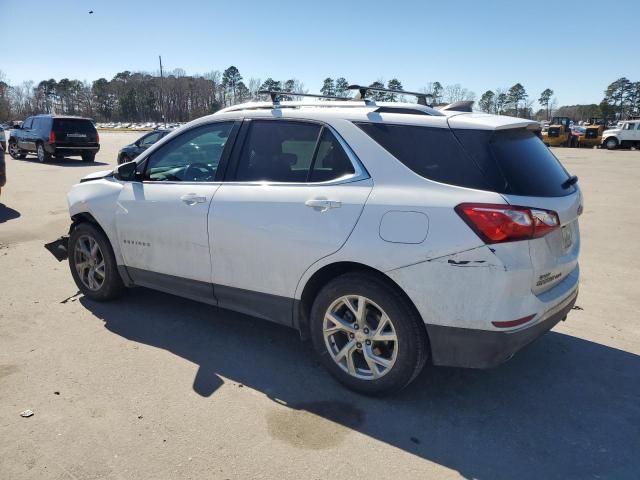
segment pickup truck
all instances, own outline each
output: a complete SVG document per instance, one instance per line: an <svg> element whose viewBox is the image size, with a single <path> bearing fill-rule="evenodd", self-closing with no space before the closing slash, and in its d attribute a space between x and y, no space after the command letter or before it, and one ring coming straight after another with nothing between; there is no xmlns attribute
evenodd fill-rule
<svg viewBox="0 0 640 480"><path fill-rule="evenodd" d="M602 146L603 146L610 150L620 147L623 148L629 148L631 147L640 148L640 120L635 120L631 121L624 121L618 127L604 131L602 137Z"/></svg>

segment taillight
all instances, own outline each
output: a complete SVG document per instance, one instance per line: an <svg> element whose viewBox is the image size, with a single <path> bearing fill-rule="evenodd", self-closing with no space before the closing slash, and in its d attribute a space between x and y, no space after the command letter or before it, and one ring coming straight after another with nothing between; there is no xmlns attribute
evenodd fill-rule
<svg viewBox="0 0 640 480"><path fill-rule="evenodd" d="M56 138L55 133L54 131L50 131L49 134L48 139L48 143L51 144L55 143L56 142Z"/></svg>
<svg viewBox="0 0 640 480"><path fill-rule="evenodd" d="M99 133L100 132L96 131L96 143L99 143L100 141Z"/></svg>
<svg viewBox="0 0 640 480"><path fill-rule="evenodd" d="M474 231L481 238L487 243L496 243L530 239L544 236L560 226L559 218L556 212L541 209L507 205L464 203L455 207L456 211L460 216Z"/></svg>

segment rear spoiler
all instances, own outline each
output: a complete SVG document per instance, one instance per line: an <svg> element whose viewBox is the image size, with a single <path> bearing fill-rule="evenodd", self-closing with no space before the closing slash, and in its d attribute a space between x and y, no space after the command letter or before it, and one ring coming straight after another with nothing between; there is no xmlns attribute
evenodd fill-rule
<svg viewBox="0 0 640 480"><path fill-rule="evenodd" d="M465 112L469 113L473 111L472 108L474 101L472 100L467 100L463 101L454 102L438 109L441 111L446 111Z"/></svg>

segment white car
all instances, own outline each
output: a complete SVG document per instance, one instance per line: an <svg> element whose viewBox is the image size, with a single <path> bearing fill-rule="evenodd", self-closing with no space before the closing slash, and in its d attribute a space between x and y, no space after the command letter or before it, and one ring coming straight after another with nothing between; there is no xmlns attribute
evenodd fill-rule
<svg viewBox="0 0 640 480"><path fill-rule="evenodd" d="M576 301L578 289L579 217L583 203L576 181L537 137L538 123L516 118L432 109L418 104L351 101L253 103L235 106L197 120L166 136L130 163L86 177L67 194L72 222L70 237L48 247L67 250L71 273L82 294L93 300L113 300L125 287L144 286L259 317L298 329L303 338L311 338L322 362L345 386L371 395L401 389L416 377L427 360L436 365L483 368L497 365L565 318Z"/></svg>
<svg viewBox="0 0 640 480"><path fill-rule="evenodd" d="M629 148L631 147L640 148L640 120L639 120L621 122L615 129L604 130L602 138L602 145L611 150L619 147L624 148Z"/></svg>

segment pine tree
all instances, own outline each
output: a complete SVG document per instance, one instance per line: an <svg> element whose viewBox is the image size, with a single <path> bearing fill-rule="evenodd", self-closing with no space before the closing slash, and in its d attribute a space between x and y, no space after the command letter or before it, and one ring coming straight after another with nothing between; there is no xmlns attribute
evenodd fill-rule
<svg viewBox="0 0 640 480"><path fill-rule="evenodd" d="M493 113L495 108L495 93L489 89L488 91L484 92L481 97L479 101L479 106L482 111L488 113Z"/></svg>
<svg viewBox="0 0 640 480"><path fill-rule="evenodd" d="M335 96L336 94L336 89L335 84L333 79L329 77L328 77L324 80L322 88L321 87L320 91L322 95L331 96Z"/></svg>
<svg viewBox="0 0 640 480"><path fill-rule="evenodd" d="M547 113L546 118L549 119L550 114L549 109L549 105L551 101L551 99L554 93L551 89L547 88L542 92L538 101L541 106L545 107Z"/></svg>
<svg viewBox="0 0 640 480"><path fill-rule="evenodd" d="M336 79L335 84L335 92L336 96L344 98L350 97L350 93L348 89L349 85L347 81L344 77L340 77Z"/></svg>
<svg viewBox="0 0 640 480"><path fill-rule="evenodd" d="M394 79L389 80L387 84L387 88L391 90L403 90L402 83L396 78L392 78ZM397 101L401 101L401 97L396 94L392 93L386 93L386 100L393 102Z"/></svg>

